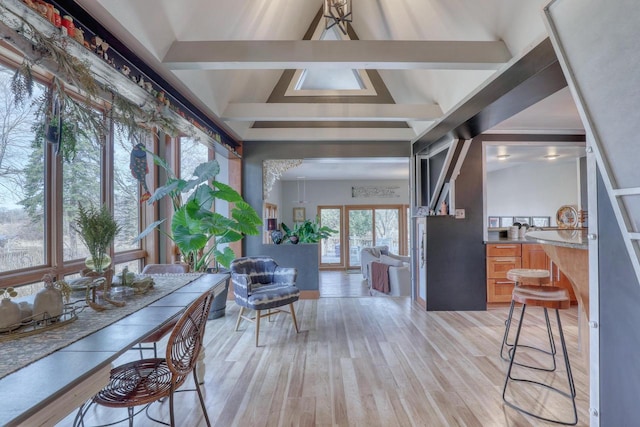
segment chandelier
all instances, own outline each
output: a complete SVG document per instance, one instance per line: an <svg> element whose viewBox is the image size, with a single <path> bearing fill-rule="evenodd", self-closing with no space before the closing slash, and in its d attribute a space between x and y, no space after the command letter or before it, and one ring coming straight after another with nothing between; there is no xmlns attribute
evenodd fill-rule
<svg viewBox="0 0 640 427"><path fill-rule="evenodd" d="M329 29L336 24L343 34L347 35L347 23L352 21L352 15L351 0L324 0L323 14L326 19L326 29Z"/></svg>

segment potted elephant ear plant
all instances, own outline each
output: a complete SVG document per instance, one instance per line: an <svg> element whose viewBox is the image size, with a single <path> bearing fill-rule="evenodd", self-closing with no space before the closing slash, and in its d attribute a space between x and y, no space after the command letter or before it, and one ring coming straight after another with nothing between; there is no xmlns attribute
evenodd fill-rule
<svg viewBox="0 0 640 427"><path fill-rule="evenodd" d="M171 223L171 234L165 233L158 226L166 221L166 218L156 221L148 226L134 241L138 241L157 228L160 232L173 241L180 252L183 262L187 263L193 272L218 271L218 266L229 268L231 261L237 257L234 252L227 244L241 240L245 235L257 235L262 221L260 216L242 197L235 189L214 179L220 170L218 162L213 160L199 164L193 172L193 178L186 180L177 177L163 159L150 152L155 163L166 170L168 178L165 185L157 189L147 203L153 203L166 197L170 198L174 211ZM226 291L215 298L212 306L210 318L223 316L227 295ZM231 207L228 217L213 209L215 200L227 201Z"/></svg>

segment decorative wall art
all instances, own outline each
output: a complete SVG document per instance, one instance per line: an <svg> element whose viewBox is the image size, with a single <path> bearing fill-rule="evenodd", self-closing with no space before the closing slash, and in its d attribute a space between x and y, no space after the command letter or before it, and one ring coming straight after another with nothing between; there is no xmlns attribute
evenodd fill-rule
<svg viewBox="0 0 640 427"><path fill-rule="evenodd" d="M304 222L306 219L305 208L303 207L296 207L298 208L293 208L293 221L296 222Z"/></svg>
<svg viewBox="0 0 640 427"><path fill-rule="evenodd" d="M398 198L401 196L396 191L401 187L397 186L352 186L352 198Z"/></svg>
<svg viewBox="0 0 640 427"><path fill-rule="evenodd" d="M546 216L547 217L532 217L531 220L532 220L530 225L534 227L549 227L550 225L550 217Z"/></svg>

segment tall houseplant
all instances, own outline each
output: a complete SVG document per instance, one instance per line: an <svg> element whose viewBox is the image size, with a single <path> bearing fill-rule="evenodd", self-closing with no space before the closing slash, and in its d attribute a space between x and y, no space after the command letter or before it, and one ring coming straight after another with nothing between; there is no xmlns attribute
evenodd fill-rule
<svg viewBox="0 0 640 427"><path fill-rule="evenodd" d="M238 192L231 187L214 179L220 169L218 162L214 160L202 163L196 167L193 173L194 178L187 181L176 176L166 162L155 154L151 153L156 164L166 170L168 178L165 185L158 188L148 202L151 203L170 196L174 211L169 235L158 228L166 219L156 221L148 226L135 240L141 239L157 228L175 243L181 254L183 261L189 264L192 271L205 271L213 264L228 267L236 256L232 249L223 245L241 240L245 235L259 235L259 227L262 223L260 216L242 197ZM233 204L229 218L211 210L215 199L223 200ZM191 192L186 201L183 201L183 194Z"/></svg>

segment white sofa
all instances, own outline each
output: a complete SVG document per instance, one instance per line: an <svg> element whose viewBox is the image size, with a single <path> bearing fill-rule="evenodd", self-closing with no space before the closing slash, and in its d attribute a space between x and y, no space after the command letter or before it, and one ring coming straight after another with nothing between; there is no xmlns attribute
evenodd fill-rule
<svg viewBox="0 0 640 427"><path fill-rule="evenodd" d="M366 247L361 250L360 255L362 276L367 280L371 295L408 296L411 294L411 282L410 257L389 253L387 246L375 246L373 247ZM378 262L389 265L388 271L390 292L385 294L372 288L371 277L371 262Z"/></svg>

